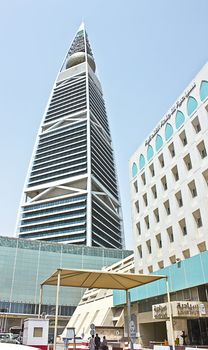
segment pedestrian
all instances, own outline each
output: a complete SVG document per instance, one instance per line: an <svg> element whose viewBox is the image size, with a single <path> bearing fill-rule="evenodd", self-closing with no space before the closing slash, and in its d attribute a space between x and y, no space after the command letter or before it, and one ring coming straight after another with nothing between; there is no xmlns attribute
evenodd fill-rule
<svg viewBox="0 0 208 350"><path fill-rule="evenodd" d="M104 350L108 350L108 348L107 341L105 336L103 336L103 339L101 345L101 349Z"/></svg>
<svg viewBox="0 0 208 350"><path fill-rule="evenodd" d="M98 335L97 333L94 340L95 346L95 350L98 350L100 347L101 341L99 336Z"/></svg>
<svg viewBox="0 0 208 350"><path fill-rule="evenodd" d="M95 342L94 335L92 335L89 341L89 350L95 350Z"/></svg>

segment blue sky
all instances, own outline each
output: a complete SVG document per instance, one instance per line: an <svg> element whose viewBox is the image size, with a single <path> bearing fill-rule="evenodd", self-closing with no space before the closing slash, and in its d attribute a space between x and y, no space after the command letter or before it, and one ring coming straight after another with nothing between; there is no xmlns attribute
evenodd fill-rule
<svg viewBox="0 0 208 350"><path fill-rule="evenodd" d="M0 152L1 167L0 176L1 189L0 202L0 234L13 236L16 217L25 178L36 136L52 86L65 54L82 20L84 20L97 65L99 75L103 88L114 147L124 216L127 248L132 248L131 220L129 192L128 161L130 157L147 136L208 59L208 23L207 18L208 4L206 0L93 0L81 0L77 1L65 0L1 0L0 5L0 45L1 49L0 62L1 71L0 90L0 115L1 123Z"/></svg>

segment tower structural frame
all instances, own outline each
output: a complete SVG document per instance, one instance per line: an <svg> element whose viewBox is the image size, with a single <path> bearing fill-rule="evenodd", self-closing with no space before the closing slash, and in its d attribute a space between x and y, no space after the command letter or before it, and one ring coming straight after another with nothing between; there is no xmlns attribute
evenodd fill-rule
<svg viewBox="0 0 208 350"><path fill-rule="evenodd" d="M101 84L96 74L96 65L84 25L83 23L76 34L55 81L40 127L37 137L25 183L18 215L15 234L21 238L54 242L120 249L124 247L123 223L114 156L111 137Z"/></svg>

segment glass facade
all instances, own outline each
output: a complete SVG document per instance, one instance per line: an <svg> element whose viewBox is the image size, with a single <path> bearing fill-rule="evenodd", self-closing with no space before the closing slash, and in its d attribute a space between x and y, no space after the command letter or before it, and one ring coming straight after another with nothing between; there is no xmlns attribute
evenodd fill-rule
<svg viewBox="0 0 208 350"><path fill-rule="evenodd" d="M4 312L29 314L37 313L39 300L39 293L40 283L54 272L59 267L67 268L100 269L105 266L110 265L130 255L132 251L115 249L58 244L5 237L0 237L0 264L1 280L5 283L1 283L0 304L0 312ZM60 297L60 312L63 316L72 314L82 295L84 290L80 288L61 288ZM55 310L54 306L55 302L56 288L52 286L45 286L42 312L46 312L46 314L54 314Z"/></svg>

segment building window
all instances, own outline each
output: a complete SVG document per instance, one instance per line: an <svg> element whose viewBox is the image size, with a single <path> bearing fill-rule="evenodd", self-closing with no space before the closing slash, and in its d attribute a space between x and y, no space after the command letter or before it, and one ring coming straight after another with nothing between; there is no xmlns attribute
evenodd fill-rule
<svg viewBox="0 0 208 350"><path fill-rule="evenodd" d="M154 154L153 147L150 145L148 145L147 152L147 160L149 161L153 158Z"/></svg>
<svg viewBox="0 0 208 350"><path fill-rule="evenodd" d="M158 158L161 168L165 167L163 166L165 165L164 160L163 154L161 154Z"/></svg>
<svg viewBox="0 0 208 350"><path fill-rule="evenodd" d="M149 167L150 172L152 177L154 177L155 176L154 165L155 164L151 164Z"/></svg>
<svg viewBox="0 0 208 350"><path fill-rule="evenodd" d="M146 207L148 206L148 202L147 195L146 192L143 196L143 200Z"/></svg>
<svg viewBox="0 0 208 350"><path fill-rule="evenodd" d="M179 208L180 207L184 206L183 205L182 195L181 191L178 191L175 195Z"/></svg>
<svg viewBox="0 0 208 350"><path fill-rule="evenodd" d="M204 240L203 242L202 242L198 244L197 245L200 252L203 252L207 250L206 243Z"/></svg>
<svg viewBox="0 0 208 350"><path fill-rule="evenodd" d="M167 232L169 239L170 243L174 242L174 239L173 230L171 226L167 228Z"/></svg>
<svg viewBox="0 0 208 350"><path fill-rule="evenodd" d="M175 180L176 181L180 180L179 179L178 169L177 166L174 166L171 170Z"/></svg>
<svg viewBox="0 0 208 350"><path fill-rule="evenodd" d="M145 184L146 186L146 179L145 172L141 174L141 178L144 186Z"/></svg>
<svg viewBox="0 0 208 350"><path fill-rule="evenodd" d="M167 188L167 183L166 176L164 176L161 180L161 182L163 186L164 190L167 190L168 186Z"/></svg>
<svg viewBox="0 0 208 350"><path fill-rule="evenodd" d="M139 213L139 201L138 200L133 204L135 204L135 208L137 213Z"/></svg>
<svg viewBox="0 0 208 350"><path fill-rule="evenodd" d="M193 96L189 96L187 103L187 111L189 117L197 108L198 104L196 100Z"/></svg>
<svg viewBox="0 0 208 350"><path fill-rule="evenodd" d="M168 200L163 203L166 211L167 215L170 215L170 207L169 200Z"/></svg>
<svg viewBox="0 0 208 350"><path fill-rule="evenodd" d="M199 209L195 211L192 213L192 214L195 220L197 227L198 228L202 227L202 222L200 210Z"/></svg>
<svg viewBox="0 0 208 350"><path fill-rule="evenodd" d="M171 264L175 264L176 262L176 256L174 255L170 256L169 258L171 262Z"/></svg>
<svg viewBox="0 0 208 350"><path fill-rule="evenodd" d="M149 273L152 273L153 271L153 266L151 265L147 267L149 268L148 269Z"/></svg>
<svg viewBox="0 0 208 350"><path fill-rule="evenodd" d="M190 154L186 155L183 159L185 164L188 171L192 169L192 164L190 156Z"/></svg>
<svg viewBox="0 0 208 350"><path fill-rule="evenodd" d="M139 274L143 274L143 269L141 269L140 271L139 269Z"/></svg>
<svg viewBox="0 0 208 350"><path fill-rule="evenodd" d="M33 332L33 337L42 337L43 335L43 328L41 327L34 327Z"/></svg>
<svg viewBox="0 0 208 350"><path fill-rule="evenodd" d="M205 146L204 141L201 141L197 146L197 148L199 152L202 159L206 157L207 155L206 147Z"/></svg>
<svg viewBox="0 0 208 350"><path fill-rule="evenodd" d="M173 128L171 124L169 123L167 123L165 129L165 138L167 142L172 136L173 134Z"/></svg>
<svg viewBox="0 0 208 350"><path fill-rule="evenodd" d="M200 97L201 101L203 101L207 98L208 94L208 81L204 80L201 82L200 89Z"/></svg>
<svg viewBox="0 0 208 350"><path fill-rule="evenodd" d="M180 111L177 111L175 121L175 125L178 130L184 123L185 119L185 118L184 114Z"/></svg>
<svg viewBox="0 0 208 350"><path fill-rule="evenodd" d="M158 262L158 265L160 269L164 268L164 264L163 260L162 260Z"/></svg>
<svg viewBox="0 0 208 350"><path fill-rule="evenodd" d="M136 194L138 191L138 185L136 180L133 184L134 186L134 187Z"/></svg>
<svg viewBox="0 0 208 350"><path fill-rule="evenodd" d="M151 240L147 240L149 241L146 241L147 249L149 254L153 253L152 252L151 245Z"/></svg>
<svg viewBox="0 0 208 350"><path fill-rule="evenodd" d="M201 131L201 127L198 116L194 118L192 122L192 125L196 133L196 134L200 132Z"/></svg>
<svg viewBox="0 0 208 350"><path fill-rule="evenodd" d="M187 235L187 231L185 218L183 218L183 219L179 221L179 225L181 229L183 236Z"/></svg>
<svg viewBox="0 0 208 350"><path fill-rule="evenodd" d="M202 174L204 178L207 185L208 185L208 169L206 169Z"/></svg>
<svg viewBox="0 0 208 350"><path fill-rule="evenodd" d="M139 257L142 258L142 246L140 245L139 244L138 249Z"/></svg>
<svg viewBox="0 0 208 350"><path fill-rule="evenodd" d="M145 159L142 153L139 158L139 169L142 170L144 168L145 164Z"/></svg>
<svg viewBox="0 0 208 350"><path fill-rule="evenodd" d="M182 252L185 259L190 258L190 251L191 250L187 249L183 251Z"/></svg>
<svg viewBox="0 0 208 350"><path fill-rule="evenodd" d="M174 143L172 142L168 147L170 154L172 158L175 156L175 152Z"/></svg>
<svg viewBox="0 0 208 350"><path fill-rule="evenodd" d="M190 191L193 198L197 196L197 191L195 183L195 180L192 180L188 185Z"/></svg>
<svg viewBox="0 0 208 350"><path fill-rule="evenodd" d="M138 171L136 163L134 161L132 168L132 176L135 177L136 176Z"/></svg>
<svg viewBox="0 0 208 350"><path fill-rule="evenodd" d="M156 222L158 223L160 220L159 216L159 212L158 208L154 210L154 214Z"/></svg>
<svg viewBox="0 0 208 350"><path fill-rule="evenodd" d="M150 226L149 221L149 216L147 215L144 219L147 229L149 229Z"/></svg>
<svg viewBox="0 0 208 350"><path fill-rule="evenodd" d="M186 146L187 144L187 139L185 131L185 129L179 136L183 146Z"/></svg>
<svg viewBox="0 0 208 350"><path fill-rule="evenodd" d="M157 243L159 248L162 248L162 245L161 234L157 234L156 237Z"/></svg>
<svg viewBox="0 0 208 350"><path fill-rule="evenodd" d="M155 145L156 151L158 151L162 148L163 144L163 140L161 136L159 134L156 136Z"/></svg>
<svg viewBox="0 0 208 350"><path fill-rule="evenodd" d="M138 235L141 235L141 226L139 221L136 225Z"/></svg>
<svg viewBox="0 0 208 350"><path fill-rule="evenodd" d="M156 200L157 196L157 192L156 185L155 185L151 188L153 195L153 196Z"/></svg>

